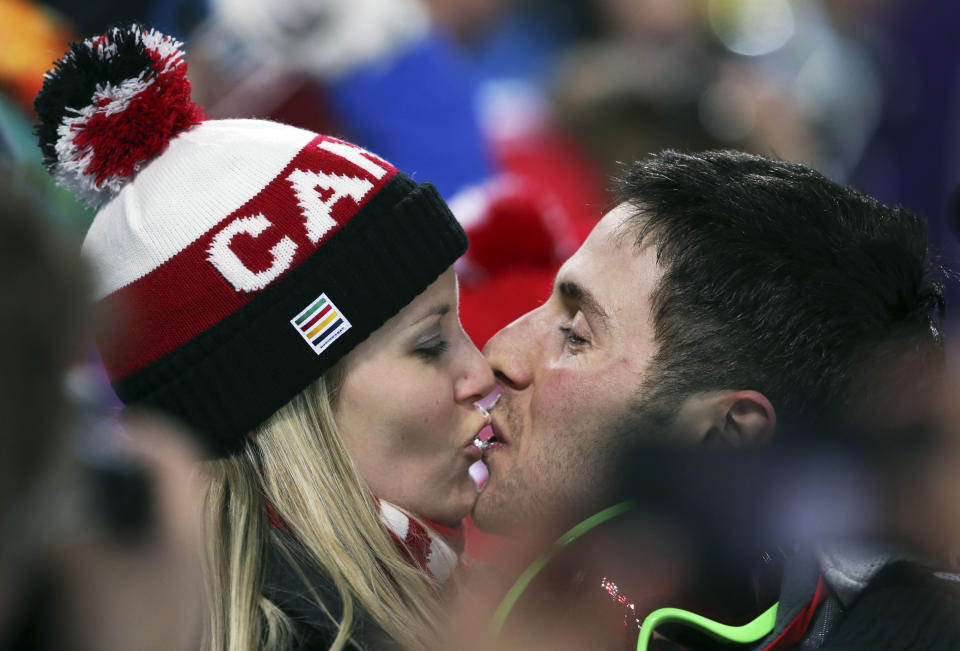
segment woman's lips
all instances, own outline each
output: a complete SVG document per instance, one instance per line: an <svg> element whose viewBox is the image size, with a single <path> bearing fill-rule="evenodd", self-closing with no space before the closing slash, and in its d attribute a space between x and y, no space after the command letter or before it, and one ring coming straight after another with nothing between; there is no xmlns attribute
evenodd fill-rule
<svg viewBox="0 0 960 651"><path fill-rule="evenodd" d="M483 453L483 449L476 445L478 439L474 439L474 442L464 447L467 456L473 461L478 461L482 459Z"/></svg>

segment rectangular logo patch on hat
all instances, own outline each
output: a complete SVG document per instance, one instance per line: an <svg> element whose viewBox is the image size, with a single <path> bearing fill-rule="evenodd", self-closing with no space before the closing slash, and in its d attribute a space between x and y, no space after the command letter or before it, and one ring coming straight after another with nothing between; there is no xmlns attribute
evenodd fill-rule
<svg viewBox="0 0 960 651"><path fill-rule="evenodd" d="M324 293L320 296L290 321L304 339L318 355L349 329L351 325Z"/></svg>

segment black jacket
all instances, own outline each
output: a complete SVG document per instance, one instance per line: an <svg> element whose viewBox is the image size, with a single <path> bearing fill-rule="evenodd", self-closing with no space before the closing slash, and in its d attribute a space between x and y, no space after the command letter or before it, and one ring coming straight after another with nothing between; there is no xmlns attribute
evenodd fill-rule
<svg viewBox="0 0 960 651"><path fill-rule="evenodd" d="M899 561L887 566L878 573L842 616L827 636L821 649L835 651L859 649L915 651L960 649L960 579L952 575L937 573L918 565Z"/></svg>
<svg viewBox="0 0 960 651"><path fill-rule="evenodd" d="M308 571L309 587L297 570L274 543L268 546L265 574L264 594L295 623L298 636L296 649L306 651L328 649L337 635L342 614L342 601L335 585L328 577L318 570ZM351 633L351 643L346 648L367 651L396 648L387 635L365 611L355 612ZM329 616L317 603L311 593L311 588L316 592L320 600L329 612Z"/></svg>
<svg viewBox="0 0 960 651"><path fill-rule="evenodd" d="M812 600L819 577L819 571L812 559L799 554L787 563L784 574L776 625L773 632L753 648L757 650L768 649L820 649L826 651L908 651L946 651L960 648L960 577L936 572L919 564L903 561L893 562L882 568L848 606L844 607L832 592L818 602L809 623L801 629L802 637L791 645L773 644L774 640L800 616Z"/></svg>

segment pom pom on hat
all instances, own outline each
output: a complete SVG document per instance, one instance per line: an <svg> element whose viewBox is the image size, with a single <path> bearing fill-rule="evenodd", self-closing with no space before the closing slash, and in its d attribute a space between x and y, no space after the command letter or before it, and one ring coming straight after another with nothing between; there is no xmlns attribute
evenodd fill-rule
<svg viewBox="0 0 960 651"><path fill-rule="evenodd" d="M34 103L39 120L36 130L46 166L60 184L94 207L114 197L136 172L165 150L171 138L206 119L203 109L190 100L190 87L180 42L155 30L147 31L136 24L70 45L70 50L45 77L43 86Z"/></svg>

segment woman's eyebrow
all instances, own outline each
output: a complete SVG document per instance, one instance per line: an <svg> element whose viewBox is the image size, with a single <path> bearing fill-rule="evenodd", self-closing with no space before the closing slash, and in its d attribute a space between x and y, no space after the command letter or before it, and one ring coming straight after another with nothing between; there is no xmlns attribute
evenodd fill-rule
<svg viewBox="0 0 960 651"><path fill-rule="evenodd" d="M449 303L442 303L434 306L418 316L410 323L411 326L418 324L427 319L434 316L443 316L450 312L452 308Z"/></svg>

